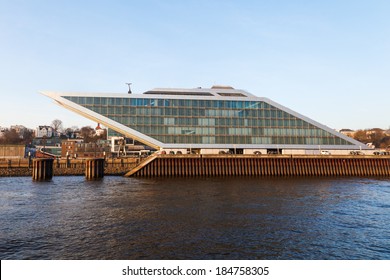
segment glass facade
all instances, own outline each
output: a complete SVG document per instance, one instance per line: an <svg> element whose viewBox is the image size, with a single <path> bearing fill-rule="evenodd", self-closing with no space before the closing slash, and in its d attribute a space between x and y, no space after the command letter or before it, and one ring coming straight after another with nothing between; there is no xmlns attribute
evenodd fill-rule
<svg viewBox="0 0 390 280"><path fill-rule="evenodd" d="M263 101L225 100L205 99L204 95L201 99L154 98L148 95L148 98L123 97L102 97L62 96L65 98L84 107L164 143L169 144L256 144L299 145L353 145L352 143L269 104Z"/></svg>

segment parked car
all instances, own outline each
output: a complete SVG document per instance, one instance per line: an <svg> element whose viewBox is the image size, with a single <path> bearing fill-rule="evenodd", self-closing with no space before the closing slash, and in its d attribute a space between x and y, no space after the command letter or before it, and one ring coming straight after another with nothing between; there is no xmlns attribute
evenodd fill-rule
<svg viewBox="0 0 390 280"><path fill-rule="evenodd" d="M322 150L321 153L321 155L331 155L331 153L330 152L326 150Z"/></svg>
<svg viewBox="0 0 390 280"><path fill-rule="evenodd" d="M372 154L377 155L390 155L390 152L380 151L376 151Z"/></svg>
<svg viewBox="0 0 390 280"><path fill-rule="evenodd" d="M350 154L353 155L363 155L365 154L361 151L351 151Z"/></svg>

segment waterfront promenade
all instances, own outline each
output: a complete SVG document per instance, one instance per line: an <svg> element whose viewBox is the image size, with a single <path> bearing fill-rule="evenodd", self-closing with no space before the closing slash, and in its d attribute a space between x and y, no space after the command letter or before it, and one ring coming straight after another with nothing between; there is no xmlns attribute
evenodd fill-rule
<svg viewBox="0 0 390 280"><path fill-rule="evenodd" d="M29 168L29 160L24 158L10 158L8 159L0 159L0 177L21 176L32 176L32 162ZM68 161L65 159L55 159L53 164L54 170L54 176L60 176L85 175L85 163L86 159L71 159ZM136 166L142 159L138 158L120 158L118 159L106 159L105 164L105 175L123 175L130 170Z"/></svg>

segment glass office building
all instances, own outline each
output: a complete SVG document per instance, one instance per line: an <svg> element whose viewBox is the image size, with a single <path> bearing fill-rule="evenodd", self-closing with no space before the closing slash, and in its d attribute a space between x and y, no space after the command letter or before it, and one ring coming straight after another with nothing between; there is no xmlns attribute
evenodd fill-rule
<svg viewBox="0 0 390 280"><path fill-rule="evenodd" d="M44 94L54 99L57 103L90 119L103 124L122 135L135 139L157 149L232 149L261 150L279 149L290 150L317 150L321 149L346 150L366 149L365 145L295 112L267 98L257 97L245 91L227 87L216 86L209 89L198 88L194 89L156 89L140 94L93 94L44 92Z"/></svg>

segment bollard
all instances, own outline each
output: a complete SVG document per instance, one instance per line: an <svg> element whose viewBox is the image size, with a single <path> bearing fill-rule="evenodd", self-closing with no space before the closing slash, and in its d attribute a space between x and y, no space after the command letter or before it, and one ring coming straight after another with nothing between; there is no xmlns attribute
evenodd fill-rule
<svg viewBox="0 0 390 280"><path fill-rule="evenodd" d="M51 180L53 176L53 161L55 161L51 158L41 158L39 159L33 159L32 164L33 162L33 166L32 179L36 181L44 181Z"/></svg>
<svg viewBox="0 0 390 280"><path fill-rule="evenodd" d="M31 152L29 152L28 155L28 168L31 168L32 159L31 156Z"/></svg>
<svg viewBox="0 0 390 280"><path fill-rule="evenodd" d="M94 158L92 159L86 159L85 164L85 176L87 180L89 180L100 179L104 177L104 166L105 162L104 158Z"/></svg>
<svg viewBox="0 0 390 280"><path fill-rule="evenodd" d="M66 160L66 168L70 168L70 158L68 154L67 153Z"/></svg>

